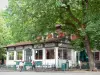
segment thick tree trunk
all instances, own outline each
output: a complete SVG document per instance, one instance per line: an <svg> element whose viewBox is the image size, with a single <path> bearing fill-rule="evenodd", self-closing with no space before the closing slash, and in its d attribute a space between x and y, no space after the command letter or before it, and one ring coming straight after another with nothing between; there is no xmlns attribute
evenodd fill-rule
<svg viewBox="0 0 100 75"><path fill-rule="evenodd" d="M66 11L70 13L69 14L73 20L79 24L79 25L82 24L81 26L83 27L81 27L84 31L86 27L85 23L86 24L85 20L87 17L86 13L87 15L88 6L88 0L82 0L83 10L83 23L79 22L81 21L77 19L72 13L70 7L70 5L67 5ZM87 53L89 61L90 70L92 71L96 69L95 66L94 60L91 49L90 45L90 41L87 34L86 34L84 38L84 44L86 48ZM78 28L74 26L76 25L71 24L72 26L76 28L77 32L80 33L77 29ZM65 1L66 0L62 0L63 4Z"/></svg>
<svg viewBox="0 0 100 75"><path fill-rule="evenodd" d="M92 71L96 70L95 65L94 59L93 56L90 45L90 41L88 35L86 33L85 37L84 42L87 52L89 63L90 71ZM83 9L84 17L86 17L86 15L88 8L88 2L90 1L86 0L82 0ZM83 29L87 28L86 27L86 25L82 25L84 26Z"/></svg>
<svg viewBox="0 0 100 75"><path fill-rule="evenodd" d="M89 61L89 63L90 71L94 71L95 69L95 65L93 55L90 47L90 43L89 39L87 35L85 35L84 43L86 48L87 53Z"/></svg>

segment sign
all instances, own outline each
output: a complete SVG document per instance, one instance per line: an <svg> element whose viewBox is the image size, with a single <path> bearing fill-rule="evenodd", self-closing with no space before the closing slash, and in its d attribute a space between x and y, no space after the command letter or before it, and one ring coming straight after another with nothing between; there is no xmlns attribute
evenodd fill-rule
<svg viewBox="0 0 100 75"><path fill-rule="evenodd" d="M61 47L67 47L67 44L61 43L59 43L58 46Z"/></svg>
<svg viewBox="0 0 100 75"><path fill-rule="evenodd" d="M11 47L6 50L10 51L14 51L14 47Z"/></svg>
<svg viewBox="0 0 100 75"><path fill-rule="evenodd" d="M57 45L54 43L47 43L46 42L45 47L55 47Z"/></svg>
<svg viewBox="0 0 100 75"><path fill-rule="evenodd" d="M23 46L20 46L16 47L16 50L22 50L23 48Z"/></svg>
<svg viewBox="0 0 100 75"><path fill-rule="evenodd" d="M32 45L28 45L23 47L26 49L28 48L32 49Z"/></svg>
<svg viewBox="0 0 100 75"><path fill-rule="evenodd" d="M42 48L44 46L41 44L38 44L34 45L34 48Z"/></svg>

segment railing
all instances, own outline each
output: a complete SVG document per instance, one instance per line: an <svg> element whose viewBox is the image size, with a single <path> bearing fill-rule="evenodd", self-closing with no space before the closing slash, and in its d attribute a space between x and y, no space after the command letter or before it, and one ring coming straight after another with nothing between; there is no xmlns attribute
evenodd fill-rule
<svg viewBox="0 0 100 75"><path fill-rule="evenodd" d="M43 72L48 71L52 71L56 70L56 67L53 65L43 65L39 66L36 66L34 70L34 71L41 72L42 71Z"/></svg>
<svg viewBox="0 0 100 75"><path fill-rule="evenodd" d="M76 64L71 64L73 65L69 67L69 70L76 70L78 69L83 70L81 69L85 70L88 70L89 68L89 63L88 62L84 62L82 63L80 64L82 65Z"/></svg>
<svg viewBox="0 0 100 75"><path fill-rule="evenodd" d="M8 66L4 65L0 65L0 71L14 71L14 66L12 65Z"/></svg>

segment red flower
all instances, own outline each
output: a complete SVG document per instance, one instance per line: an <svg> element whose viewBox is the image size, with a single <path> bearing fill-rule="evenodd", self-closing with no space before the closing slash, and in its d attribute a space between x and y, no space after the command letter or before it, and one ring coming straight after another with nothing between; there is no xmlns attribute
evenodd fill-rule
<svg viewBox="0 0 100 75"><path fill-rule="evenodd" d="M58 38L61 38L65 36L64 32L60 32L58 35Z"/></svg>

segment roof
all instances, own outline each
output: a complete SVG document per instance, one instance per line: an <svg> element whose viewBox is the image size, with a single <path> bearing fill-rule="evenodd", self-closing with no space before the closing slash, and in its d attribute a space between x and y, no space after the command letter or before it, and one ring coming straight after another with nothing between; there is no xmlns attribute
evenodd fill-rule
<svg viewBox="0 0 100 75"><path fill-rule="evenodd" d="M21 42L19 42L15 44L11 44L4 47L5 48L14 47L21 46L30 45L42 43L46 43L57 42L61 42L59 41L63 38L52 38L50 39L36 43L32 43L31 41Z"/></svg>
<svg viewBox="0 0 100 75"><path fill-rule="evenodd" d="M30 45L34 44L30 41L26 41L28 42L19 42L15 44L12 44L5 46L5 48L10 47L22 46L26 45Z"/></svg>

